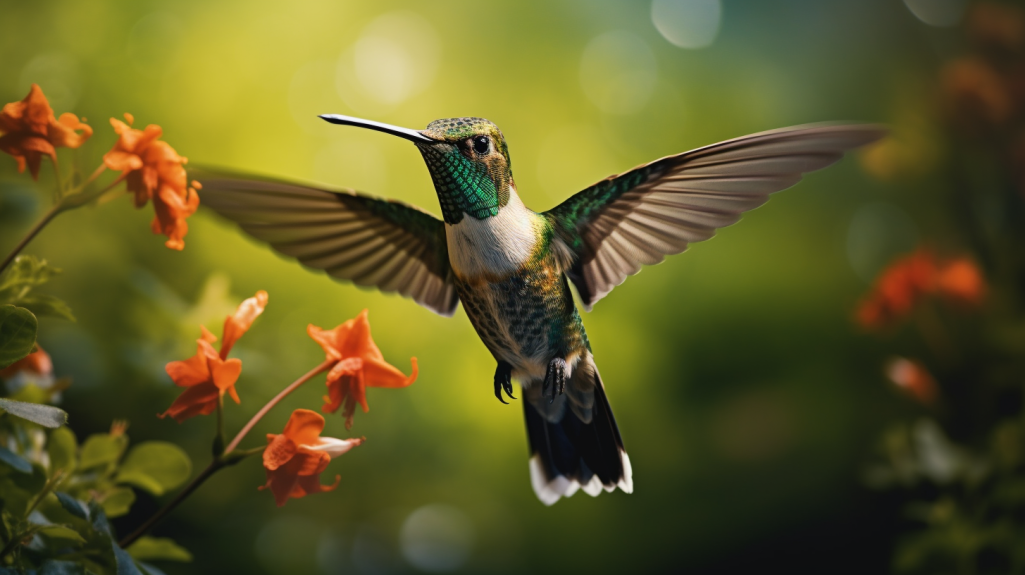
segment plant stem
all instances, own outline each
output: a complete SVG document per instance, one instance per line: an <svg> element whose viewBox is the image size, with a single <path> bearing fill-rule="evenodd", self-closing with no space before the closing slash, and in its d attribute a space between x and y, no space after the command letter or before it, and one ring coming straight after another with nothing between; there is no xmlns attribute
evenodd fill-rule
<svg viewBox="0 0 1025 575"><path fill-rule="evenodd" d="M211 476L226 464L219 458L215 458L209 465L186 486L176 497L157 512L131 534L120 540L118 544L122 549L126 548L151 529L153 526L174 509Z"/></svg>
<svg viewBox="0 0 1025 575"><path fill-rule="evenodd" d="M57 204L50 209L44 215L29 231L24 238L23 238L0 264L0 272L2 272L26 246L47 224L63 210L61 205Z"/></svg>
<svg viewBox="0 0 1025 575"><path fill-rule="evenodd" d="M221 468L238 463L243 458L263 452L263 447L240 451L234 451L244 437L266 413L285 397L304 383L318 374L331 368L338 361L328 359L302 376L283 390L268 402L244 427L221 454L216 454L212 462L166 505L158 511L130 535L124 538L118 543L121 548L126 548L146 533L157 523L180 504L211 476ZM218 420L218 437L223 439L223 419L222 408L217 410Z"/></svg>
<svg viewBox="0 0 1025 575"><path fill-rule="evenodd" d="M60 213L67 210L79 207L101 195L124 180L123 174L98 192L89 194L83 198L76 197L84 194L84 192L63 197L38 221L0 264L1 273L39 232ZM79 189L83 188L93 181L106 169L101 165ZM60 185L58 173L58 185Z"/></svg>
<svg viewBox="0 0 1025 575"><path fill-rule="evenodd" d="M217 458L221 457L224 452L225 444L223 406L223 396L219 396L216 410L217 422L216 434L213 444L213 456Z"/></svg>
<svg viewBox="0 0 1025 575"><path fill-rule="evenodd" d="M265 414L285 397L308 380L317 375L331 368L338 360L328 359L302 376L283 390L256 413L235 437L227 447L224 454L227 454L234 450L246 435L262 418Z"/></svg>

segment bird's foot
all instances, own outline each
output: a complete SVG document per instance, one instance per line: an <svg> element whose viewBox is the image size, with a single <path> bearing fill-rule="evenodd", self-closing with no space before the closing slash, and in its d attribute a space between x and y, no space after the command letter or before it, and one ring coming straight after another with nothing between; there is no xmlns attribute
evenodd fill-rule
<svg viewBox="0 0 1025 575"><path fill-rule="evenodd" d="M550 386L551 389L550 403L554 402L556 397L564 393L565 388L567 364L564 358L558 357L551 360L548 364L542 390L543 395L547 393Z"/></svg>
<svg viewBox="0 0 1025 575"><path fill-rule="evenodd" d="M504 361L500 361L496 370L494 378L494 389L496 397L504 404L507 404L502 395L502 390L512 399L517 399L512 395L513 389L511 379L512 366Z"/></svg>

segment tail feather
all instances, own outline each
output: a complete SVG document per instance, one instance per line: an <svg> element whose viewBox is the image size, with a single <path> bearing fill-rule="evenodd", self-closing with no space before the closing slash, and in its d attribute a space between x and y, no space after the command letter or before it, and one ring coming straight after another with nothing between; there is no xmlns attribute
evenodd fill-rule
<svg viewBox="0 0 1025 575"><path fill-rule="evenodd" d="M589 353L577 366L567 387L579 390L586 389L588 395L593 395L593 408L582 409L561 395L551 404L539 393L540 382L535 382L525 395L524 408L531 457L529 463L532 485L539 499L547 505L553 505L560 497L569 497L579 489L595 497L603 490L612 492L616 487L629 494L633 489L631 465L597 370Z"/></svg>

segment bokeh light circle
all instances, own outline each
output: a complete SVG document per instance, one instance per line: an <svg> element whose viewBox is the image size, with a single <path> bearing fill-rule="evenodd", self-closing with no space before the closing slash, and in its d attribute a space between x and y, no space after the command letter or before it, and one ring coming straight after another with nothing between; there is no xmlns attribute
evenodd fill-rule
<svg viewBox="0 0 1025 575"><path fill-rule="evenodd" d="M648 46L642 39L627 31L612 31L600 35L591 40L585 48L580 65L580 81L586 96L602 111L615 114L630 114L639 111L648 101L653 93L657 78L657 71L655 58Z"/></svg>
<svg viewBox="0 0 1025 575"><path fill-rule="evenodd" d="M473 542L473 527L468 517L456 508L442 504L432 504L417 509L407 517L400 531L400 539L403 556L414 566L424 571L433 572L449 572L460 568L468 558Z"/></svg>
<svg viewBox="0 0 1025 575"><path fill-rule="evenodd" d="M950 27L956 25L961 19L967 5L967 0L904 0L905 5L921 21L929 25L937 27Z"/></svg>
<svg viewBox="0 0 1025 575"><path fill-rule="evenodd" d="M656 28L665 39L680 48L697 49L709 46L715 41L720 28L722 13L721 0L653 0L651 8L651 19Z"/></svg>
<svg viewBox="0 0 1025 575"><path fill-rule="evenodd" d="M336 87L339 94L348 105L357 110L378 111L381 106L393 107L420 93L430 85L436 72L440 54L440 42L433 26L419 14L406 11L396 11L379 16L368 24L354 44L341 56L336 73Z"/></svg>
<svg viewBox="0 0 1025 575"><path fill-rule="evenodd" d="M64 112L73 111L82 91L83 81L80 64L72 55L62 52L47 52L34 57L24 66L18 80L18 94L27 94L32 83L39 84L44 91L51 106L58 115Z"/></svg>

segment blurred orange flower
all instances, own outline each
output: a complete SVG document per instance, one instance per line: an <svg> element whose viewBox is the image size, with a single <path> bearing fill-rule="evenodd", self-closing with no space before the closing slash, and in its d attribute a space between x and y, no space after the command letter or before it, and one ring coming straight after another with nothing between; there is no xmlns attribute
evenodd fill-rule
<svg viewBox="0 0 1025 575"><path fill-rule="evenodd" d="M887 377L900 389L922 404L933 405L937 395L937 386L935 380L921 362L900 357L894 357L886 365L884 369Z"/></svg>
<svg viewBox="0 0 1025 575"><path fill-rule="evenodd" d="M28 372L37 376L46 376L52 374L53 368L52 362L50 357L37 343L35 351L5 368L0 369L0 378L5 379L9 379L21 372Z"/></svg>
<svg viewBox="0 0 1025 575"><path fill-rule="evenodd" d="M202 337L198 341L197 353L187 360L168 363L165 369L176 385L187 388L160 417L171 416L180 423L197 415L206 415L213 412L226 391L237 404L240 399L234 386L241 372L241 361L235 358L227 360L227 355L239 337L247 331L257 316L262 313L268 300L268 293L261 290L253 297L242 302L234 314L226 318L220 352L215 351L211 344L218 339L201 325Z"/></svg>
<svg viewBox="0 0 1025 575"><path fill-rule="evenodd" d="M337 487L341 477L336 475L333 485L322 485L319 477L331 460L362 444L365 438L357 438L346 440L319 437L326 423L322 415L310 410L298 409L293 412L281 435L267 434L268 445L263 454L263 462L268 482L259 489L271 489L278 507L283 506L289 498L299 498L309 494L331 491Z"/></svg>
<svg viewBox="0 0 1025 575"><path fill-rule="evenodd" d="M1019 51L1025 44L1025 14L1018 7L1007 4L992 2L978 2L971 9L968 20L969 35L973 41L983 47L991 47L1010 52Z"/></svg>
<svg viewBox="0 0 1025 575"><path fill-rule="evenodd" d="M896 261L881 273L872 289L857 308L856 320L865 329L879 329L893 324L907 316L925 296L935 295L959 304L978 305L985 295L985 280L973 260L963 257L942 261L937 259L932 252L926 249L920 249Z"/></svg>
<svg viewBox="0 0 1025 575"><path fill-rule="evenodd" d="M162 134L162 127L151 124L141 131L130 127L134 120L131 114L125 113L127 124L111 117L111 124L119 137L113 148L104 155L104 163L108 168L122 172L122 177L126 179L128 191L133 193L136 208L144 207L149 200L153 201L155 213L151 226L154 232L168 236L165 246L178 250L184 249L184 237L189 229L185 219L194 213L199 205L198 182L189 187L184 166L188 159L181 156L168 144L158 139Z"/></svg>
<svg viewBox="0 0 1025 575"><path fill-rule="evenodd" d="M1015 102L1004 80L990 64L978 57L964 57L948 63L941 72L941 80L948 113L952 120L973 133L985 128L998 126L1009 120L1014 112Z"/></svg>
<svg viewBox="0 0 1025 575"><path fill-rule="evenodd" d="M33 83L28 94L22 101L7 103L0 112L0 150L13 156L18 164L19 172L23 172L27 164L33 178L38 179L42 156L48 156L56 164L56 147L77 148L92 135L92 128L81 122L75 114L68 113L62 114L59 120L54 117L54 113L40 87Z"/></svg>
<svg viewBox="0 0 1025 575"><path fill-rule="evenodd" d="M367 310L363 310L357 317L349 320L331 330L324 330L311 324L308 328L308 334L324 349L328 360L338 361L327 375L328 395L324 397L323 413L334 413L344 404L343 414L346 419L346 428L351 429L356 402L360 404L365 413L369 410L366 398L366 387L400 388L411 384L418 378L417 358L411 358L412 374L407 377L399 370L385 361L381 352L371 338L370 327L367 317Z"/></svg>

